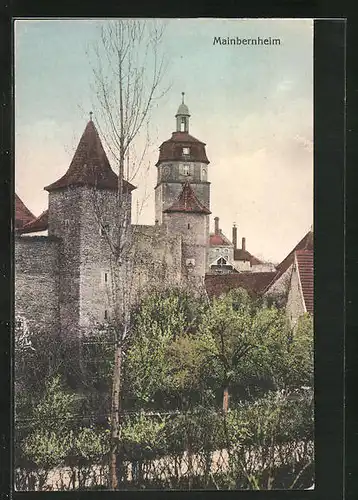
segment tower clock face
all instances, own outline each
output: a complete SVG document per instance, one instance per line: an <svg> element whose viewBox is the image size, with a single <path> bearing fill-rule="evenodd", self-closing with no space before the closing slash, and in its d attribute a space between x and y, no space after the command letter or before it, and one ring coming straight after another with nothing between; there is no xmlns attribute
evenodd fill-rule
<svg viewBox="0 0 358 500"><path fill-rule="evenodd" d="M170 167L169 165L165 165L163 168L163 176L164 178L168 178L170 174Z"/></svg>

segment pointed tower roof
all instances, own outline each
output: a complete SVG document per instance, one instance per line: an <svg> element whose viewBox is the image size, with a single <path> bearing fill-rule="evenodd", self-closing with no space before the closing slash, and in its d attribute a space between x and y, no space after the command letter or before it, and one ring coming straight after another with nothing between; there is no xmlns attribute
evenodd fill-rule
<svg viewBox="0 0 358 500"><path fill-rule="evenodd" d="M21 228L26 224L36 219L36 218L31 212L25 205L16 193L15 194L15 229L19 229Z"/></svg>
<svg viewBox="0 0 358 500"><path fill-rule="evenodd" d="M168 208L163 212L168 213L176 212L193 213L197 213L208 214L212 213L198 200L189 182L185 182L182 190L179 196L175 202Z"/></svg>
<svg viewBox="0 0 358 500"><path fill-rule="evenodd" d="M96 128L91 118L82 135L70 165L66 173L59 180L44 188L48 192L72 186L95 186L100 189L117 189L118 181L118 176L111 168L106 154L104 150ZM124 191L132 191L136 187L124 180Z"/></svg>

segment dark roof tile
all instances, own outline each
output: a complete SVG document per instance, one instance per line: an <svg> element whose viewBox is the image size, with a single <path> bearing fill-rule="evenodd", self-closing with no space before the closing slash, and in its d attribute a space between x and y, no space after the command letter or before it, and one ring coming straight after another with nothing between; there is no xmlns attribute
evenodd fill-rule
<svg viewBox="0 0 358 500"><path fill-rule="evenodd" d="M19 233L24 234L28 234L28 233L44 231L48 229L48 210L45 210L41 215L32 221L31 221L25 225L19 231Z"/></svg>
<svg viewBox="0 0 358 500"><path fill-rule="evenodd" d="M16 193L15 194L15 229L21 229L23 226L36 218L32 213L25 205Z"/></svg>
<svg viewBox="0 0 358 500"><path fill-rule="evenodd" d="M261 293L265 287L272 279L276 272L241 272L243 273L238 273L218 275L205 275L205 286L209 297L216 296L229 292L232 289L239 288L243 288L253 295L257 295Z"/></svg>
<svg viewBox="0 0 358 500"><path fill-rule="evenodd" d="M172 137L168 140L162 143L158 160L157 165L164 161L176 161L180 160L200 162L208 164L209 162L205 149L205 144L186 132L181 132L177 131L172 133ZM190 155L183 155L183 147L190 147Z"/></svg>
<svg viewBox="0 0 358 500"><path fill-rule="evenodd" d="M108 189L115 190L118 186L118 176L111 168L106 154L104 150L96 128L92 120L90 120L87 125L77 147L75 154L67 171L59 180L44 188L45 190L50 191L61 189L71 186L94 186L100 189ZM131 191L136 187L124 180L124 190Z"/></svg>

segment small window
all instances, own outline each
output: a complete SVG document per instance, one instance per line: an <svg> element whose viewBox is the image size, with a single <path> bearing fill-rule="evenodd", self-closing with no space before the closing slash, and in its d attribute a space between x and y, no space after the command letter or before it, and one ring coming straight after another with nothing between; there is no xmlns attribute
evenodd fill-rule
<svg viewBox="0 0 358 500"><path fill-rule="evenodd" d="M108 271L101 271L101 283L102 287L110 282L110 275Z"/></svg>
<svg viewBox="0 0 358 500"><path fill-rule="evenodd" d="M107 320L108 318L108 313L107 309L105 309L104 314L104 319Z"/></svg>
<svg viewBox="0 0 358 500"><path fill-rule="evenodd" d="M181 118L180 128L181 132L185 132L186 130L185 131L186 127L186 121L184 117Z"/></svg>
<svg viewBox="0 0 358 500"><path fill-rule="evenodd" d="M66 219L64 221L64 228L67 229L69 228L69 221L70 220Z"/></svg>
<svg viewBox="0 0 358 500"><path fill-rule="evenodd" d="M187 227L188 225L188 229L190 229L191 225L190 227L190 223L188 223Z"/></svg>
<svg viewBox="0 0 358 500"><path fill-rule="evenodd" d="M183 155L190 155L190 148L188 147L183 147Z"/></svg>
<svg viewBox="0 0 358 500"><path fill-rule="evenodd" d="M106 236L104 235L108 234L109 229L109 225L108 224L104 224L106 225L101 226L100 231L100 235L102 236Z"/></svg>
<svg viewBox="0 0 358 500"><path fill-rule="evenodd" d="M219 260L218 258L217 265L222 266L228 265L227 264L227 263L226 259L225 259L221 257Z"/></svg>

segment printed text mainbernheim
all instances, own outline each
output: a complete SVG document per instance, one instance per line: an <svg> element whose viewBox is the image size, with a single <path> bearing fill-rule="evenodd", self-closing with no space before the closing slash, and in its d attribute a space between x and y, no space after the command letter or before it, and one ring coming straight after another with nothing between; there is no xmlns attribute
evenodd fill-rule
<svg viewBox="0 0 358 500"><path fill-rule="evenodd" d="M213 45L280 45L281 43L280 38L271 38L273 37L263 38L259 37L253 38L241 38L237 36L235 37L228 37L230 36L225 37L215 36L213 39Z"/></svg>

